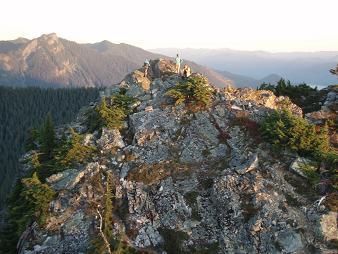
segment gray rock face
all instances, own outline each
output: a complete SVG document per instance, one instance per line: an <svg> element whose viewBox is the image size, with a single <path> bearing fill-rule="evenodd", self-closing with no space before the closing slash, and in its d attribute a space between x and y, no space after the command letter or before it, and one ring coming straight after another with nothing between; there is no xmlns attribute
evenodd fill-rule
<svg viewBox="0 0 338 254"><path fill-rule="evenodd" d="M101 152L96 161L52 175L46 182L58 192L51 204L46 226L35 231L35 238L27 240L23 253L85 253L91 244L91 240L98 237L99 212L104 213L105 191L108 171L113 177L113 237L124 235L127 243L134 248L151 253L247 253L311 253L314 249L325 253L327 241L337 239L336 212L329 212L323 201L319 206L308 194L310 188L303 177L300 164L309 162L301 158L291 162L290 156L281 153L279 159L270 155L268 145L263 143L257 144L255 138L241 125L234 123L234 115L240 111L245 113L252 120L259 122L269 111L280 107L285 98L279 98L266 91L240 90L227 93L217 92L213 98L213 105L207 110L192 113L183 105L174 107L171 99L165 96L166 90L182 80L172 73L172 62L154 61L146 81L135 71L120 84L128 94L136 96L140 101L128 120L128 129L122 131L103 129L101 136L87 134L85 143L96 145ZM298 115L299 109L291 103L290 108ZM300 187L306 188L306 193L299 191Z"/></svg>
<svg viewBox="0 0 338 254"><path fill-rule="evenodd" d="M47 182L56 190L60 190L67 189L72 190L81 180L85 175L89 175L97 173L100 169L100 165L97 163L90 163L83 169L68 169L64 171L57 174L55 174L46 179Z"/></svg>
<svg viewBox="0 0 338 254"><path fill-rule="evenodd" d="M109 129L103 128L102 131L101 137L96 142L99 149L104 150L110 150L114 148L123 148L125 145L120 133L117 129L107 130Z"/></svg>
<svg viewBox="0 0 338 254"><path fill-rule="evenodd" d="M293 231L288 230L284 230L280 232L279 231L277 241L286 252L291 253L301 250L304 247L302 241L301 236Z"/></svg>

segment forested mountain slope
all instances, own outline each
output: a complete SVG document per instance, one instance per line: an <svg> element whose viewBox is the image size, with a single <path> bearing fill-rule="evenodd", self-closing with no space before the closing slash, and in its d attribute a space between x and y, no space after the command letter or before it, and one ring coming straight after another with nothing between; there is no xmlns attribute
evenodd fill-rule
<svg viewBox="0 0 338 254"><path fill-rule="evenodd" d="M0 207L2 205L18 172L19 165L18 160L22 152L24 152L24 142L27 136L28 129L33 127L38 128L41 124L47 113L51 113L55 124L62 124L71 121L82 106L86 105L98 98L98 89L93 88L87 89L83 88L73 89L55 89L29 88L12 88L0 86L0 176Z"/></svg>

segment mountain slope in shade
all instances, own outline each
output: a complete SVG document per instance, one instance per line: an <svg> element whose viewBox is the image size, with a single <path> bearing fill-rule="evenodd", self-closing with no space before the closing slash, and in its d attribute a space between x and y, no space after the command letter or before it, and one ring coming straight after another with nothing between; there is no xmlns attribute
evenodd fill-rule
<svg viewBox="0 0 338 254"><path fill-rule="evenodd" d="M113 85L121 81L127 73L141 66L146 58L151 59L159 58L165 56L158 54L152 53L136 47L126 44L114 44L107 41L91 44L80 44L60 38L55 34L48 34L32 40L21 38L11 41L0 41L0 85L21 86L35 85L53 87L61 86L70 87L97 87ZM193 70L199 72L208 76L210 82L220 87L233 84L232 80L227 80L220 74L215 71L191 62L185 62L192 66Z"/></svg>

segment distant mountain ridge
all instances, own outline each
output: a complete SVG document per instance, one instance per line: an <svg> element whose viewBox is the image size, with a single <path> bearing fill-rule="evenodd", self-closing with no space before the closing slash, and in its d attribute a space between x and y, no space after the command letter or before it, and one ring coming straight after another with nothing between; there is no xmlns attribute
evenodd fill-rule
<svg viewBox="0 0 338 254"><path fill-rule="evenodd" d="M236 74L226 71L220 71L219 73L223 75L225 77L231 80L233 80L234 84L232 84L236 87L254 87L254 88L259 86L263 83L267 83L276 84L282 77L276 74L271 74L261 79L256 79L246 76Z"/></svg>
<svg viewBox="0 0 338 254"><path fill-rule="evenodd" d="M141 67L145 59L163 58L163 55L154 53L123 43L119 44L115 44L108 41L104 41L92 44L81 44L60 38L54 33L52 34L45 34L38 38L30 40L24 38L20 38L10 41L0 41L0 85L19 86L66 87L103 87L113 85L119 82L124 78L126 74L137 68ZM210 82L219 87L223 87L229 85L233 85L234 81L226 78L219 73L213 70L195 63L187 61L193 70L208 76Z"/></svg>
<svg viewBox="0 0 338 254"><path fill-rule="evenodd" d="M194 49L188 48L184 49L170 48L164 48L162 49L154 49L149 51L170 55L175 52L179 52L183 57L217 70L230 72L252 77L259 80L268 75L275 73L280 76L293 82L298 83L305 82L309 84L324 86L337 83L337 79L329 73L329 69L333 68L338 62L338 51L304 52L273 53L262 51L245 51L226 49Z"/></svg>

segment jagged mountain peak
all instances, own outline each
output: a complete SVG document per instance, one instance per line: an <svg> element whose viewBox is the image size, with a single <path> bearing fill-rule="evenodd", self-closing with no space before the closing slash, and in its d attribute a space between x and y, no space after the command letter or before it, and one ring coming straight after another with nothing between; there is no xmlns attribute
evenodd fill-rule
<svg viewBox="0 0 338 254"><path fill-rule="evenodd" d="M56 33L48 33L50 34L45 34L41 35L38 39L49 40L58 40L58 37Z"/></svg>
<svg viewBox="0 0 338 254"><path fill-rule="evenodd" d="M14 86L45 86L81 87L108 86L120 82L126 74L133 70L142 66L145 59L155 59L163 56L158 54L152 53L137 47L123 43L115 44L108 41L104 41L92 44L80 44L60 38L54 33L50 34L45 34L37 38L19 43L15 43L8 41L4 41L0 42L0 84ZM220 74L215 71L197 64L189 61L184 61L188 64L196 71L200 72L208 76L210 80L216 85L220 87L226 86L233 81L227 80Z"/></svg>
<svg viewBox="0 0 338 254"><path fill-rule="evenodd" d="M68 127L72 127L83 135L83 145L95 147L97 153L84 162L77 164L47 178L46 182L57 193L50 205L46 226L38 228L35 223L24 233L19 246L22 253L84 253L100 240L103 251L120 247L103 240L108 234L102 231L102 218L111 218L110 232L117 241L131 247L135 253L310 253L314 250L326 252L325 239L336 239L335 213L330 212L319 202L314 202L317 197L299 192L299 188L308 188L304 179L296 174L296 167L288 169L290 164L295 165L303 162L291 154L282 154L277 158L271 155L268 144L259 142L254 132L248 131L241 123L244 117L253 125L274 109L280 109L286 106L295 114L302 115L302 110L284 97L276 97L271 91L258 91L250 89L218 89L206 83L204 88L211 91L211 106L195 111L192 104L175 105L168 92L179 83L184 83L185 79L175 73L175 63L168 59L151 60L148 74L145 78L142 68L131 72L116 86L107 89L103 100L108 106L112 106L117 95L123 98L124 104L129 97L135 99L128 107L130 116L121 124L122 129L104 127L99 131L88 131L88 114L101 104L97 102L79 113L78 119ZM106 209L108 193L104 190L113 189L112 211ZM195 78L201 82L205 78L198 73L194 73L190 82ZM325 237L318 235L319 230Z"/></svg>

